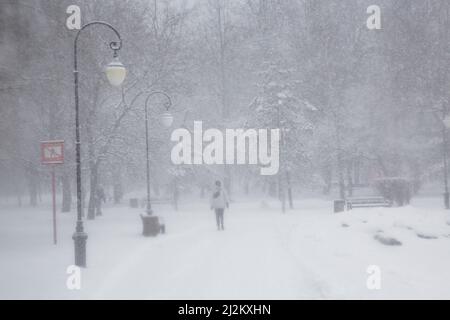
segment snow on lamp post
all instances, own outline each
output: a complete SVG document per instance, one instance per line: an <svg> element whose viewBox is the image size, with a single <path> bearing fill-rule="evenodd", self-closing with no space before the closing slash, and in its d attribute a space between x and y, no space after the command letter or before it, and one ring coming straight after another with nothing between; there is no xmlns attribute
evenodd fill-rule
<svg viewBox="0 0 450 320"><path fill-rule="evenodd" d="M110 47L113 52L113 61L105 69L106 76L111 85L116 86L120 86L124 81L126 74L126 68L118 61L118 53L122 45L122 41L120 35L116 29L108 23L101 21L94 21L83 26L77 33L74 42L74 79L75 101L75 111L76 149L76 171L77 193L77 216L76 229L73 236L75 251L75 265L79 267L86 267L86 244L88 236L84 229L83 225L81 179L81 148L80 133L79 110L79 86L78 63L78 40L83 30L89 27L97 25L105 26L114 32L118 39L118 42L111 42Z"/></svg>
<svg viewBox="0 0 450 320"><path fill-rule="evenodd" d="M169 112L169 110L172 105L171 99L169 95L161 91L155 91L148 94L145 103L145 126L146 148L146 177L147 197L146 216L142 216L143 228L143 236L157 236L160 231L160 222L157 216L153 215L153 211L151 207L150 190L150 170L149 147L149 128L148 105L151 98L156 95L160 95L164 96L166 100L165 107L166 111L160 116L160 120L163 126L167 128L171 126L173 122L173 116Z"/></svg>

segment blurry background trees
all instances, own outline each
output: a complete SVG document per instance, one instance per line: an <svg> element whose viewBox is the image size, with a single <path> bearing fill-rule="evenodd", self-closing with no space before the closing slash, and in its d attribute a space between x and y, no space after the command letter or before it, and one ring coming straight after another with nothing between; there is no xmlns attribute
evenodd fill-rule
<svg viewBox="0 0 450 320"><path fill-rule="evenodd" d="M88 216L95 218L92 201L94 189L103 184L109 196L119 203L124 193L141 189L144 185L145 154L143 109L145 99L139 93L158 89L168 92L174 99L175 127L192 128L193 120L204 120L204 126L220 128L279 127L283 128L282 161L278 177L260 177L257 168L246 166L203 167L193 166L173 167L170 162L169 132L158 123L158 116L163 110L163 102L156 97L151 102L151 156L152 190L155 196L192 193L203 194L214 179L222 179L232 194L266 193L276 197L283 191L297 196L309 191L350 197L356 188L369 185L381 177L399 177L415 181L416 186L426 182L442 183L442 145L443 118L449 114L450 2L443 0L381 0L382 30L368 30L366 9L374 1L358 0L230 0L185 1L181 0L84 0L77 3L82 11L82 24L94 20L106 20L118 28L124 41L121 59L128 69L128 77L121 91L108 87L101 70L112 58L107 45L113 36L108 30L87 31L80 43L80 59L83 159L83 186ZM42 195L48 191L48 169L39 164L39 140L65 139L66 161L57 171L63 211L70 212L74 186L73 40L76 32L65 27L66 9L74 1L2 0L0 6L0 195L4 198L16 198L18 204L38 205Z"/></svg>

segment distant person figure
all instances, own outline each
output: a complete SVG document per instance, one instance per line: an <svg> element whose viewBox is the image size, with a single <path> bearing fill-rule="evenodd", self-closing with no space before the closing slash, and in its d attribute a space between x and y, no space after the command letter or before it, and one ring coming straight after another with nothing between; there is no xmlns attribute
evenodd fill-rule
<svg viewBox="0 0 450 320"><path fill-rule="evenodd" d="M106 197L105 192L102 186L100 184L97 188L96 193L96 214L97 216L101 216L102 215L102 211L101 208L102 202L106 203Z"/></svg>
<svg viewBox="0 0 450 320"><path fill-rule="evenodd" d="M120 203L122 200L123 196L123 192L122 185L119 183L118 183L114 184L113 196L114 198L114 204L120 204Z"/></svg>
<svg viewBox="0 0 450 320"><path fill-rule="evenodd" d="M229 202L228 197L226 191L222 189L220 181L216 181L215 184L215 189L213 192L211 199L211 209L215 211L216 217L216 221L218 230L224 230L224 213L225 209L229 207Z"/></svg>

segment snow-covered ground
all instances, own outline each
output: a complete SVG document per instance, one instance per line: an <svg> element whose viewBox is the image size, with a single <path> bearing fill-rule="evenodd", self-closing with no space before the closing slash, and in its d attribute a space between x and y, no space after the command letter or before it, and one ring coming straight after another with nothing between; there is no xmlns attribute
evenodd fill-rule
<svg viewBox="0 0 450 320"><path fill-rule="evenodd" d="M88 243L88 268L82 270L82 290L69 290L66 285L68 266L73 263L73 246L74 214L58 214L58 246L52 244L51 211L49 207L34 209L0 205L0 299L24 298L99 299L103 298L146 299L336 299L425 298L450 299L450 215L440 208L440 199L419 199L410 206L402 208L357 209L343 214L332 214L332 202L322 200L300 200L296 202L296 209L283 215L275 202L263 207L260 201L234 202L225 217L225 232L216 231L213 214L205 204L181 204L179 213L166 206L155 206L155 212L164 217L167 227L167 234L152 238L141 237L140 209L121 207L106 207L103 216L94 221L87 221ZM381 290L371 290L367 288L368 266L377 265L381 272ZM375 239L376 234L386 239L393 238L402 243L398 246L387 246Z"/></svg>

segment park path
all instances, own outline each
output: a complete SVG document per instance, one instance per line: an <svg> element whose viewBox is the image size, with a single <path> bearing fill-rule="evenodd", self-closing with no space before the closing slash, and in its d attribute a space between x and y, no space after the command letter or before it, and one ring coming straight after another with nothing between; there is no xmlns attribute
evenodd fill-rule
<svg viewBox="0 0 450 320"><path fill-rule="evenodd" d="M315 284L299 261L290 253L288 244L289 228L279 215L257 215L242 211L226 217L226 231L215 231L213 219L205 219L205 215L194 219L181 219L176 222L183 225L174 226L175 231L154 239L140 239L139 245L122 252L121 262L113 266L105 266L105 277L89 279L88 273L86 284L90 298L109 298L188 299L283 299L324 298L319 285Z"/></svg>
<svg viewBox="0 0 450 320"><path fill-rule="evenodd" d="M423 198L406 208L377 208L336 215L330 214L330 205L328 201L304 200L296 204L296 209L281 215L276 203L235 202L226 214L226 229L223 233L215 230L214 214L208 208L206 203L184 203L179 213L168 206L155 206L155 212L166 219L167 234L156 238L144 238L141 234L140 210L118 206L105 208L103 216L93 221L85 220L85 227L89 237L87 245L87 268L81 270L81 290L72 290L66 285L70 277L67 271L73 262L74 213L58 214L58 246L53 245L51 207L33 208L20 208L4 205L0 208L0 299L78 299L101 298L146 299L287 299L316 298L359 299L438 298L449 297L449 275L450 257L448 249L449 237L448 212L438 208L440 203L437 198ZM375 264L382 268L382 290L369 290L367 286L367 267ZM378 229L401 240L403 245L399 247L384 246L373 238ZM417 236L418 231L428 234L437 235L438 239L424 239Z"/></svg>

